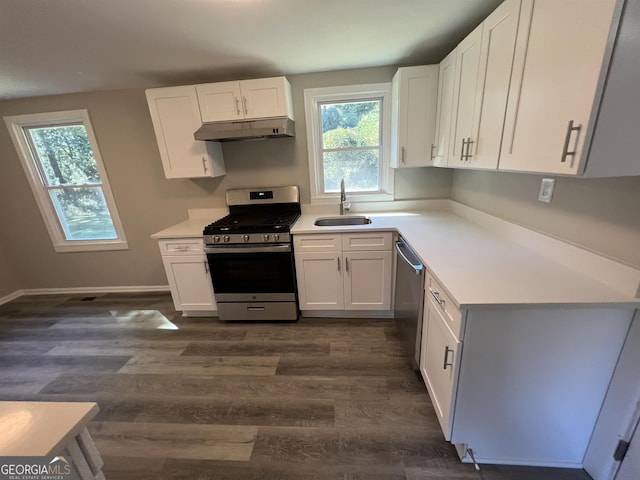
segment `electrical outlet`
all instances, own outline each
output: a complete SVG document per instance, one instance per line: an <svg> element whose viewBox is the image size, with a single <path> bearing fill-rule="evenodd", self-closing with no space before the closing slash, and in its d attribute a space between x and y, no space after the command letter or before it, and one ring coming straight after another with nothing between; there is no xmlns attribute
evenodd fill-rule
<svg viewBox="0 0 640 480"><path fill-rule="evenodd" d="M542 180L538 198L539 201L549 203L551 202L554 190L555 184L555 179L547 178L543 178Z"/></svg>

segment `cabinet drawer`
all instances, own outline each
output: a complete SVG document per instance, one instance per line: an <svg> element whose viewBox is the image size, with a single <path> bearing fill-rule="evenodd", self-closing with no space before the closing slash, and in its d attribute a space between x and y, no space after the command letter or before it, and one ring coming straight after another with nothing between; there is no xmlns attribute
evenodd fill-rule
<svg viewBox="0 0 640 480"><path fill-rule="evenodd" d="M393 234L390 232L373 232L369 233L356 233L342 234L342 251L377 251L392 250L392 238Z"/></svg>
<svg viewBox="0 0 640 480"><path fill-rule="evenodd" d="M462 339L462 316L460 311L455 305L451 297L445 292L443 287L430 275L427 276L425 296L431 298L438 307L448 327L457 339Z"/></svg>
<svg viewBox="0 0 640 480"><path fill-rule="evenodd" d="M159 246L161 251L161 255L184 255L204 252L203 238L183 238L179 239L159 240Z"/></svg>
<svg viewBox="0 0 640 480"><path fill-rule="evenodd" d="M342 249L342 238L340 234L312 234L308 235L293 235L294 250L297 252L340 252Z"/></svg>

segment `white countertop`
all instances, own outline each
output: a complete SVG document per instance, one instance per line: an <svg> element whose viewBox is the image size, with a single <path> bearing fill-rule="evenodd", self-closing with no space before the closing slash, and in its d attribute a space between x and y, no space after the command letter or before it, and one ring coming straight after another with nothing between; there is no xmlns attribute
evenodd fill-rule
<svg viewBox="0 0 640 480"><path fill-rule="evenodd" d="M70 440L75 437L98 412L98 407L96 403L88 402L30 402L8 401L0 403L0 456L43 456L62 453Z"/></svg>
<svg viewBox="0 0 640 480"><path fill-rule="evenodd" d="M372 223L367 225L330 227L317 227L312 223L321 215L313 214L303 215L293 227L292 234L299 234L374 231L397 231L401 234L423 261L432 275L442 284L460 308L505 305L556 305L589 306L605 304L612 306L624 305L633 308L640 306L640 299L630 294L628 286L620 287L605 284L588 274L558 262L548 256L518 243L504 235L466 219L450 211L424 211L420 212L398 212L366 215L372 219ZM595 255L584 251L584 255ZM630 276L634 282L633 271Z"/></svg>
<svg viewBox="0 0 640 480"><path fill-rule="evenodd" d="M543 235L450 201L430 201L415 210L376 213L352 212L369 216L373 222L367 225L331 227L316 227L313 222L319 217L328 216L316 208L303 208L303 213L292 229L292 234L381 231L399 232L409 243L425 264L430 273L441 283L460 308L507 305L625 306L631 308L640 307L638 292L640 285L640 271ZM155 239L201 237L204 226L227 213L226 209L189 210L189 219L153 234Z"/></svg>
<svg viewBox="0 0 640 480"><path fill-rule="evenodd" d="M157 239L180 238L185 238L202 237L204 227L216 220L228 214L228 208L214 208L210 209L194 209L188 211L189 218L184 221L166 228L151 235L152 238Z"/></svg>

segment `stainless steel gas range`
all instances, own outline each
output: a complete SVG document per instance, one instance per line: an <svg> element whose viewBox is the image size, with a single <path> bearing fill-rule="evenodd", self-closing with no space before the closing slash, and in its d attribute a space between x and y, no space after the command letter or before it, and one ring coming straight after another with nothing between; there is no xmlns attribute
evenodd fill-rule
<svg viewBox="0 0 640 480"><path fill-rule="evenodd" d="M281 187L227 190L226 195L229 215L206 226L203 233L206 252L218 308L220 320L280 320L289 321L298 319L298 305L295 268L290 230L301 212L298 186Z"/></svg>

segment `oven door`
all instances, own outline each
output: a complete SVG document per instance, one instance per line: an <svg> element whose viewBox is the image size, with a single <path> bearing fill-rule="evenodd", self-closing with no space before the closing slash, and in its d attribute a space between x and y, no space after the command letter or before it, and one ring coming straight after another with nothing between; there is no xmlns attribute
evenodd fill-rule
<svg viewBox="0 0 640 480"><path fill-rule="evenodd" d="M205 248L217 302L271 302L296 301L296 283L294 262L291 244L286 244L219 246Z"/></svg>

